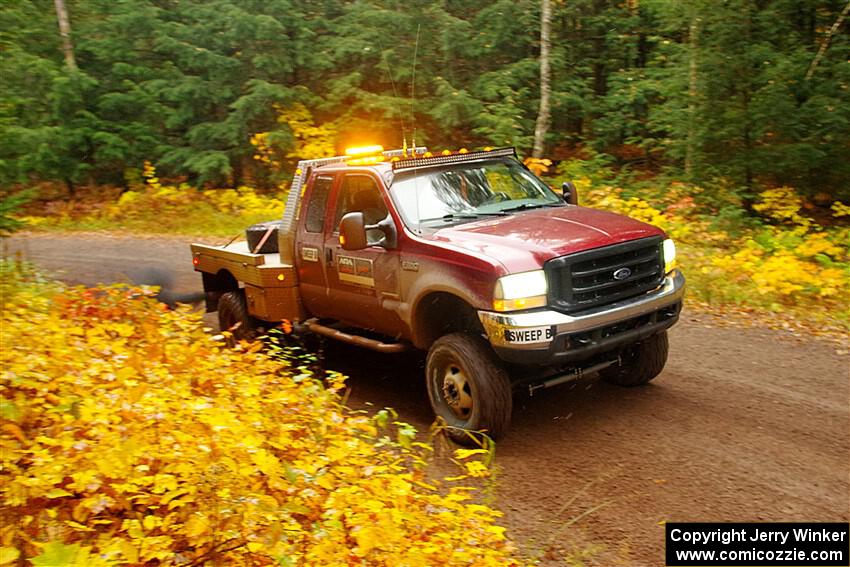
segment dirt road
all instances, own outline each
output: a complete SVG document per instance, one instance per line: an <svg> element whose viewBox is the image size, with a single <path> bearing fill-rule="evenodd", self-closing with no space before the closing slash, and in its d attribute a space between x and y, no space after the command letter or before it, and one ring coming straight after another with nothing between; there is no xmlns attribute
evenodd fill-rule
<svg viewBox="0 0 850 567"><path fill-rule="evenodd" d="M705 318L685 312L682 322L672 329L670 358L664 373L647 388L623 389L590 380L517 399L512 431L498 446L496 504L506 512L505 523L525 554L552 565L565 565L568 558L586 565L663 565L663 521L850 521L850 357L837 354L835 343L795 340L776 331L711 327ZM145 265L175 271L177 287L187 291L198 289L201 279L193 273L186 239L137 239L93 235L63 236L16 236L5 246L69 281L91 284L126 279ZM342 346L330 349L328 366L349 373L352 405L396 408L402 418L425 431L431 420L418 357L389 358Z"/></svg>

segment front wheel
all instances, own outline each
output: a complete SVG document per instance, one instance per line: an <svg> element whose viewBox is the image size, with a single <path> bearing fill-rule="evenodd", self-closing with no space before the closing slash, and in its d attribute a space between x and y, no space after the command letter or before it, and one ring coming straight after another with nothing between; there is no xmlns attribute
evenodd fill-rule
<svg viewBox="0 0 850 567"><path fill-rule="evenodd" d="M611 366L601 371L600 375L604 380L617 385L630 387L643 385L654 379L664 368L668 354L668 341L667 332L663 331L625 349L621 354L621 365Z"/></svg>
<svg viewBox="0 0 850 567"><path fill-rule="evenodd" d="M492 438L497 439L507 431L510 422L512 406L512 390L508 375L488 343L480 337L462 333L452 333L437 340L429 350L426 365L426 375L429 398L434 412L449 425L449 434L457 443L474 445L475 437L471 432L482 431Z"/></svg>

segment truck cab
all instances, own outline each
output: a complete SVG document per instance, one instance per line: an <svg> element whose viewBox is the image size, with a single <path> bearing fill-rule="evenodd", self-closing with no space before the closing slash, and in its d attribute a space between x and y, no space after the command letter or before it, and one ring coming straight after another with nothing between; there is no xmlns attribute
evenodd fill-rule
<svg viewBox="0 0 850 567"><path fill-rule="evenodd" d="M433 156L424 151L370 152L300 164L282 221L263 226L260 247L256 239L223 247L192 245L194 267L203 274L209 310L218 310L221 328L247 339L255 329L289 319L298 329L388 353L417 348L427 352L426 377L431 405L451 436L462 443L474 438L473 432L482 431L495 438L507 432L512 409L512 394L520 388L532 392L592 373L623 386L643 385L659 374L667 357L667 329L679 319L685 279L675 267L675 247L662 230L630 218L573 204L550 188L519 161L513 148ZM277 248L261 250L271 238Z"/></svg>

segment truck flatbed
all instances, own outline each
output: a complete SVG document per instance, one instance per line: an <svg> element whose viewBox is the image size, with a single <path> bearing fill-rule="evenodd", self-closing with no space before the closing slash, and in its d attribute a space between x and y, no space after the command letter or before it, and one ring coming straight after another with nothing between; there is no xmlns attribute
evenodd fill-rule
<svg viewBox="0 0 850 567"><path fill-rule="evenodd" d="M233 279L237 282L243 282L247 302L252 314L267 321L294 320L299 319L302 313L297 287L298 282L296 270L291 264L282 262L279 253L255 254L249 249L247 241L239 241L223 246L212 246L201 244L191 244L194 267L203 274L205 283L221 283L221 278Z"/></svg>

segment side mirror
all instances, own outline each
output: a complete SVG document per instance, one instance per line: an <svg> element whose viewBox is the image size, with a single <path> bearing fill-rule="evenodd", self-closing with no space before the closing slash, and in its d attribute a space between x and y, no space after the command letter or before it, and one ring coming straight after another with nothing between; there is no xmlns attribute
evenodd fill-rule
<svg viewBox="0 0 850 567"><path fill-rule="evenodd" d="M397 247L397 230L394 222L391 216L389 214L382 220L374 225L367 225L366 229L376 229L381 231L385 235L376 244L386 249L392 249Z"/></svg>
<svg viewBox="0 0 850 567"><path fill-rule="evenodd" d="M344 215L341 220L339 230L339 240L340 244L344 250L354 251L366 248L368 245L365 226L364 217L362 212L352 212Z"/></svg>
<svg viewBox="0 0 850 567"><path fill-rule="evenodd" d="M578 205L578 194L577 189L572 182L567 181L562 184L562 193L564 201L570 204Z"/></svg>

